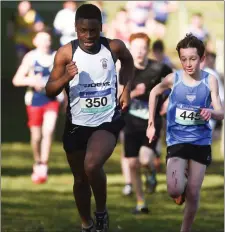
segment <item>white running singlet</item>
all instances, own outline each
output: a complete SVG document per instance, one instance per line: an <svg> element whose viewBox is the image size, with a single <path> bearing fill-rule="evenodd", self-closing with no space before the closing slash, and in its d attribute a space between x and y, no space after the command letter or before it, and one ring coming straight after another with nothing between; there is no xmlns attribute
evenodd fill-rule
<svg viewBox="0 0 225 232"><path fill-rule="evenodd" d="M103 37L100 38L101 46L100 51L96 54L91 54L87 53L81 49L77 40L71 41L73 49L73 61L75 62L78 69L78 73L69 83L66 87L66 91L68 95L68 105L67 114L73 124L78 125L91 127L95 127L105 122L111 122L118 115L117 104L117 77L115 65L109 46L107 39Z"/></svg>

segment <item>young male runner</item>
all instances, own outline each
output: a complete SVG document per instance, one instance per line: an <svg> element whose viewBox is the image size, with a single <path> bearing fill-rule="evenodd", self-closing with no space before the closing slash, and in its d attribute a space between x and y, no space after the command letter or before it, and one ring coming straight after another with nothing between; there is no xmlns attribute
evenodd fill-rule
<svg viewBox="0 0 225 232"><path fill-rule="evenodd" d="M31 140L31 144L33 152L35 164L33 166L32 181L37 184L47 182L48 163L51 146L60 104L58 99L55 97L47 97L45 91L45 86L49 77L54 60L55 52L51 50L51 35L47 32L38 32L33 41L34 45L36 48L25 55L12 81L15 86L27 86L28 88L25 97L25 101L28 118L28 125L30 130Z"/></svg>
<svg viewBox="0 0 225 232"><path fill-rule="evenodd" d="M155 119L156 131L158 138L151 144L149 144L146 134L146 130L148 126L148 117L149 113L148 102L149 94L153 87L160 83L162 79L170 73L172 73L172 69L167 66L156 61L148 58L150 39L145 33L135 33L130 36L130 51L133 57L135 69L134 79L131 85L131 102L129 106L129 109L125 118L124 139L125 155L128 159L131 175L131 179L135 189L137 201L137 205L132 213L148 213L148 208L144 198L144 195L142 187L141 174L141 167L144 167L146 178L146 182L147 192L153 193L157 184L156 175L156 171L154 163L155 156L160 155L156 148L160 135L162 123L162 119L159 113L162 104L163 98L160 98L160 102L157 106L157 110Z"/></svg>
<svg viewBox="0 0 225 232"><path fill-rule="evenodd" d="M167 112L167 135L166 139L167 143L167 189L170 196L175 199L176 204L181 204L186 201L182 226L180 231L190 232L193 222L197 211L199 200L201 186L205 175L206 168L211 162L211 152L212 132L209 123L210 118L221 120L224 118L224 113L219 96L218 85L217 79L212 75L200 69L200 64L204 57L205 48L203 42L191 34L187 34L186 37L179 42L176 48L182 65L182 69L173 74L169 74L166 78L151 91L149 101L149 119L147 133L150 143L154 141L155 131L155 125L154 121L157 98L166 90L172 88L169 98L169 104ZM209 107L212 103L213 110Z"/></svg>
<svg viewBox="0 0 225 232"><path fill-rule="evenodd" d="M67 117L63 139L63 144L71 170L74 176L74 185L73 190L76 203L82 222L82 231L92 231L103 232L108 231L109 226L109 222L106 204L106 176L103 170L103 166L106 161L111 155L116 145L118 134L124 124L121 114L121 110L125 110L129 104L130 88L130 84L128 80L132 78L134 69L132 56L122 41L118 40L110 40L104 37L99 37L102 30L102 22L101 11L95 6L91 4L84 4L77 9L75 19L75 23L78 39L61 47L57 52L55 59L54 66L49 80L46 86L46 91L48 96L57 96L65 87L68 97L68 102ZM118 58L121 63L121 69L120 74L121 78L126 79L126 85L118 102L117 99L117 77L115 65ZM95 226L90 213L91 188L94 195L96 204L95 221Z"/></svg>

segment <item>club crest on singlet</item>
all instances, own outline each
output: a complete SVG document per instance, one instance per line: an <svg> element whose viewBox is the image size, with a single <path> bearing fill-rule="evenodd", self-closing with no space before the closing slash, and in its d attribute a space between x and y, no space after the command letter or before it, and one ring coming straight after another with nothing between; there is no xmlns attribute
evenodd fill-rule
<svg viewBox="0 0 225 232"><path fill-rule="evenodd" d="M102 64L102 68L105 69L107 69L107 61L109 61L105 58L104 58L100 60Z"/></svg>
<svg viewBox="0 0 225 232"><path fill-rule="evenodd" d="M196 95L194 94L192 95L186 95L186 99L190 102L192 102L196 99Z"/></svg>

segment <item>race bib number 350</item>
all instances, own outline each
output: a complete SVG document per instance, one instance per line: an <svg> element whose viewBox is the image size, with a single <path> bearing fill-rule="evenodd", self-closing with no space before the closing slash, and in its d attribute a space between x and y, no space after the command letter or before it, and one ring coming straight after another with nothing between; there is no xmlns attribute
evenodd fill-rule
<svg viewBox="0 0 225 232"><path fill-rule="evenodd" d="M98 113L106 111L113 107L111 92L111 89L107 89L107 90L100 91L84 92L80 92L80 99L81 111L85 113Z"/></svg>
<svg viewBox="0 0 225 232"><path fill-rule="evenodd" d="M187 107L183 105L179 106L177 106L176 111L176 115L175 122L182 125L201 125L206 123L200 116L200 108L198 107Z"/></svg>

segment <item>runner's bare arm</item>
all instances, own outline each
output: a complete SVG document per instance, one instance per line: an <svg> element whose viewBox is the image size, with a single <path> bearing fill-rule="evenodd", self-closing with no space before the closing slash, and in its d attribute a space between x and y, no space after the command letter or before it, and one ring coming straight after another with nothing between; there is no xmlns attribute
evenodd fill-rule
<svg viewBox="0 0 225 232"><path fill-rule="evenodd" d="M175 74L171 73L165 77L162 81L162 82L157 85L151 90L149 98L149 123L148 121L149 126L154 126L154 122L155 114L158 98L159 95L163 94L164 91L168 89L172 88L173 84L174 75Z"/></svg>
<svg viewBox="0 0 225 232"><path fill-rule="evenodd" d="M24 57L21 64L18 69L14 77L13 78L12 82L14 86L28 86L33 87L34 81L34 79L33 78L29 78L28 74L30 70L32 67L32 52L28 52Z"/></svg>
<svg viewBox="0 0 225 232"><path fill-rule="evenodd" d="M69 81L73 79L76 74L78 73L77 68L74 61L73 63L72 60L72 47L70 43L64 46L60 47L55 56L53 68L48 81L45 88L46 90L46 94L47 96L52 97L56 96L60 93L61 93L64 88L69 82Z"/></svg>
<svg viewBox="0 0 225 232"><path fill-rule="evenodd" d="M211 93L212 105L214 109L212 110L211 111L211 117L216 120L223 120L224 118L224 110L222 105L221 102L219 95L219 91L218 82L215 76L210 75L209 80L209 85Z"/></svg>
<svg viewBox="0 0 225 232"><path fill-rule="evenodd" d="M131 81L133 80L134 76L134 65L132 56L129 51L126 47L124 43L120 40L115 39L111 41L110 40L110 45L113 55L114 53L114 58L119 59L121 63L120 74L119 72L120 78L124 84L124 86L120 99L120 103L122 110L124 110L128 107L130 99Z"/></svg>
<svg viewBox="0 0 225 232"><path fill-rule="evenodd" d="M119 74L122 81L123 79L123 83L130 83L131 80L133 80L134 74L134 64L132 56L126 46L121 40L115 39L110 41L110 46L114 55L116 59L119 59L121 63L120 74Z"/></svg>

